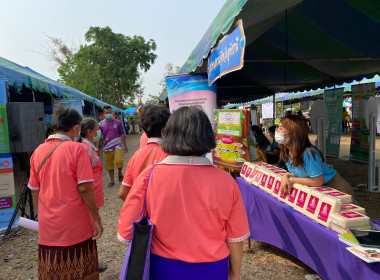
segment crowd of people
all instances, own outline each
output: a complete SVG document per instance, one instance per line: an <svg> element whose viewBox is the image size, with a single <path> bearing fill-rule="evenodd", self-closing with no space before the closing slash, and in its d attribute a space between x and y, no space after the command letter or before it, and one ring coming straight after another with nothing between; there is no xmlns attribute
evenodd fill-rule
<svg viewBox="0 0 380 280"><path fill-rule="evenodd" d="M125 175L122 174L123 162L123 150L129 152L121 122L113 118L111 107L104 107L105 120L99 122L90 118L83 119L73 108L57 108L53 115L54 132L36 149L31 158L31 172L29 184L39 216L38 279L53 279L57 273L64 273L67 279L99 279L99 272L107 268L98 261L96 240L102 236L103 228L98 209L104 205L102 167L97 142L102 138L105 167L110 177L109 187L115 186L114 169L116 165L120 185L118 196L125 202L120 210L117 239L128 244L132 237L132 225L142 214L149 215L154 228L151 246L150 279L239 279L243 250L243 242L250 234L245 209L239 187L230 174L215 167L204 155L211 151L216 145L211 123L203 111L195 107L182 107L171 114L167 108L159 105L147 105L142 108L140 119L143 132L139 148L128 162ZM281 192L290 193L293 182L312 186L333 185L336 189L352 194L352 188L336 171L327 165L320 151L309 142L307 124L301 116L287 116L281 119L278 127L273 126L268 129L273 142L267 139L260 127L251 126L259 150L264 150L268 163L285 166L289 172L282 177ZM146 199L146 213L142 213Z"/></svg>

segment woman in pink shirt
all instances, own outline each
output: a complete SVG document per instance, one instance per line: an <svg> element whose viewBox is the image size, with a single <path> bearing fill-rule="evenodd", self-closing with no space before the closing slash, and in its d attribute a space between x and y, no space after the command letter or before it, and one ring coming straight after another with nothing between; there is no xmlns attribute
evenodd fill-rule
<svg viewBox="0 0 380 280"><path fill-rule="evenodd" d="M81 134L80 132L81 137L79 140L83 145L84 149L87 151L91 162L94 179L93 186L97 207L99 208L104 205L103 179L102 168L101 160L100 159L98 150L95 145L96 141L100 140L101 135L101 131L99 130L99 126L96 120L92 118L85 118L81 123Z"/></svg>
<svg viewBox="0 0 380 280"><path fill-rule="evenodd" d="M66 279L99 279L97 246L95 240L101 237L103 229L97 207L92 185L94 181L90 159L81 144L73 141L79 137L80 131L80 123L82 119L78 112L71 108L59 108L54 111L53 118L53 126L56 132L35 150L30 161L30 177L28 185L32 192L34 205L38 206L39 229L38 236L38 280L54 279L59 275L64 275Z"/></svg>
<svg viewBox="0 0 380 280"><path fill-rule="evenodd" d="M145 105L142 109L140 117L142 124L142 126L148 138L147 143L137 151L134 154L128 163L125 175L119 190L118 195L122 200L125 200L134 182L140 173L150 164L160 162L168 156L162 149L161 145L162 141L161 137L161 133L165 126L170 116L170 112L166 107L159 105Z"/></svg>
<svg viewBox="0 0 380 280"><path fill-rule="evenodd" d="M232 177L227 173L214 167L210 161L202 156L215 148L215 141L211 124L206 114L196 107L182 107L172 114L163 132L163 150L170 155L160 163L148 167L137 178L121 210L118 225L118 239L127 243L131 240L132 222L139 219L142 211L145 197L147 192L147 211L154 226L151 248L150 279L205 279L216 280L239 279L243 248L243 242L250 234L245 210L239 187Z"/></svg>
<svg viewBox="0 0 380 280"><path fill-rule="evenodd" d="M93 188L96 202L98 209L104 205L103 177L101 160L100 160L98 148L95 146L95 142L99 141L101 137L101 132L98 124L96 120L92 118L87 118L81 121L81 130L79 142L83 145L84 149L87 151L90 158L91 163L94 177ZM99 262L99 272L104 272L108 267L106 263Z"/></svg>

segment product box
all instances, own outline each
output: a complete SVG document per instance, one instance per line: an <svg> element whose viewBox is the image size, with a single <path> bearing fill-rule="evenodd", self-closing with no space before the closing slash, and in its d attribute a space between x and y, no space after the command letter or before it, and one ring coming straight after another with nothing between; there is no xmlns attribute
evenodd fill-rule
<svg viewBox="0 0 380 280"><path fill-rule="evenodd" d="M311 191L311 192L305 208L303 212L305 215L314 220L316 220L316 217L318 213L318 211L317 211L321 203L323 195L322 193L314 190Z"/></svg>
<svg viewBox="0 0 380 280"><path fill-rule="evenodd" d="M331 222L329 219L330 214L339 213L340 210L342 205L341 201L332 196L324 195L322 199L322 201L317 211L316 221L321 224L325 226L330 228L331 226Z"/></svg>
<svg viewBox="0 0 380 280"><path fill-rule="evenodd" d="M361 214L366 215L365 208L359 206L354 204L342 204L342 206L340 212L351 212L353 211Z"/></svg>
<svg viewBox="0 0 380 280"><path fill-rule="evenodd" d="M295 203L293 207L296 210L302 213L303 213L305 208L306 208L306 203L309 197L312 190L310 187L303 185L299 185L299 194Z"/></svg>

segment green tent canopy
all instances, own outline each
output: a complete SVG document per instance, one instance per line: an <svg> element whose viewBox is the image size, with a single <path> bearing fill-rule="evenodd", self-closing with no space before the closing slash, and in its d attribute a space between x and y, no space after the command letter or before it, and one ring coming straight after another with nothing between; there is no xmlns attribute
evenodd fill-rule
<svg viewBox="0 0 380 280"><path fill-rule="evenodd" d="M228 0L216 17L181 69L179 74L207 72L207 58L211 50L223 36L232 30L237 20L242 19L246 40L246 47L244 59L244 66L241 70L230 73L217 80L218 104L226 104L230 102L244 102L267 96L279 92L299 92L314 90L372 77L380 71L380 1L372 0L363 1L355 0L248 0Z"/></svg>

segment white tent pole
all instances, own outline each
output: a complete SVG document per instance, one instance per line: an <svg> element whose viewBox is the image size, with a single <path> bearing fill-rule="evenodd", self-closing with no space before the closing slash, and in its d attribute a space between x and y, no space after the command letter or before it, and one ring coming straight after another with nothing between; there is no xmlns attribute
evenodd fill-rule
<svg viewBox="0 0 380 280"><path fill-rule="evenodd" d="M273 94L273 116L272 125L275 125L276 108L276 103L275 94Z"/></svg>

